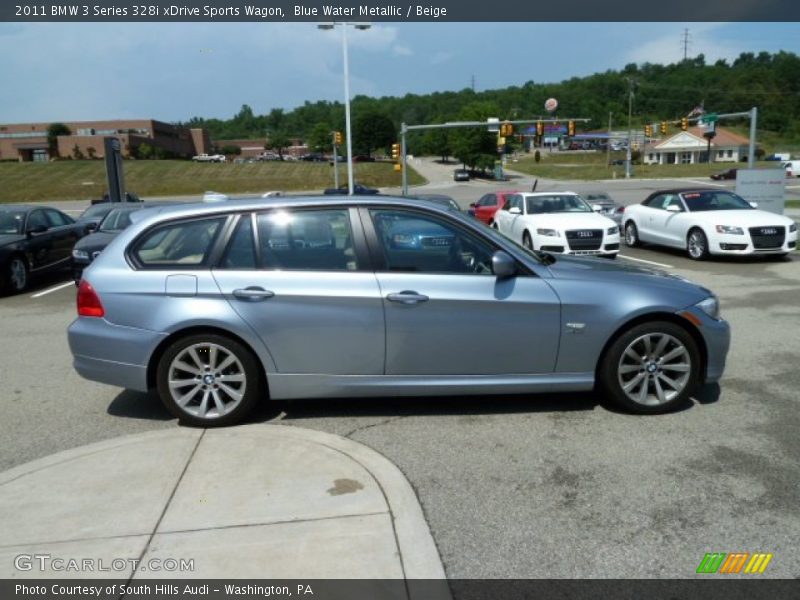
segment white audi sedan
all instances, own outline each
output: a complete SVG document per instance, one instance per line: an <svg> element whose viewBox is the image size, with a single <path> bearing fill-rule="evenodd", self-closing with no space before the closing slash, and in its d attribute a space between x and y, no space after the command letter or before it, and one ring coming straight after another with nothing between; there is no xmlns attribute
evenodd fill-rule
<svg viewBox="0 0 800 600"><path fill-rule="evenodd" d="M792 219L758 209L736 194L726 190L700 188L667 190L655 192L640 204L626 207L624 214L624 235L627 246L633 247L643 242L684 249L693 260L702 260L711 255L750 255L757 254L785 256L797 246L797 225Z"/></svg>
<svg viewBox="0 0 800 600"><path fill-rule="evenodd" d="M597 255L615 259L620 245L620 234L618 225L610 219L599 214L601 206L591 206L578 195L571 192L556 193L550 192L509 194L505 206L495 214L494 228L513 240L529 249L546 252L582 255Z"/></svg>

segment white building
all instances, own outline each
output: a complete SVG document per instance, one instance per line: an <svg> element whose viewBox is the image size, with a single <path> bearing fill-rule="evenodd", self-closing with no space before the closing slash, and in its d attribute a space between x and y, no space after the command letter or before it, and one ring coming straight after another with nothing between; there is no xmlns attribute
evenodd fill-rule
<svg viewBox="0 0 800 600"><path fill-rule="evenodd" d="M644 164L693 164L705 162L708 141L702 134L707 130L702 127L693 127L686 131L682 131L662 141L647 145L643 152L642 159ZM717 132L711 143L711 161L720 163L727 162L737 162L747 157L749 143L748 139L717 126Z"/></svg>

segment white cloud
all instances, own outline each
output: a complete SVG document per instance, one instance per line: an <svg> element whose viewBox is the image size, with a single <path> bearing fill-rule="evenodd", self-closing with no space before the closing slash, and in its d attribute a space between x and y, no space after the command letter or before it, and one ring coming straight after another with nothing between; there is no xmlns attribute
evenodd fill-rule
<svg viewBox="0 0 800 600"><path fill-rule="evenodd" d="M628 52L625 62L641 63L645 62L666 64L682 61L684 54L682 35L685 28L689 28L689 44L687 53L689 58L703 54L707 63L711 63L721 58L730 60L738 56L743 50L740 44L724 40L718 35L721 29L725 27L726 23L694 23L686 25L666 23L656 25L665 33L638 45Z"/></svg>
<svg viewBox="0 0 800 600"><path fill-rule="evenodd" d="M414 53L410 48L400 45L396 45L393 49L393 54L397 56L410 56Z"/></svg>

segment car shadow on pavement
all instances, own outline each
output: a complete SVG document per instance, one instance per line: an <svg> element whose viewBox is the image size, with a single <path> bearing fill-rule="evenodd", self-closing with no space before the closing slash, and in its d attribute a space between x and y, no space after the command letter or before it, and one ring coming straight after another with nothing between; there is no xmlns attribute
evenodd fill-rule
<svg viewBox="0 0 800 600"><path fill-rule="evenodd" d="M108 407L107 413L112 416L137 419L158 420L164 421L174 419L174 418L166 409L154 390L148 393L144 393L130 390L122 390L112 401Z"/></svg>
<svg viewBox="0 0 800 600"><path fill-rule="evenodd" d="M296 420L325 417L350 416L401 416L507 414L549 412L591 411L597 407L601 399L595 393L560 393L535 395L528 394L473 396L395 397L317 399L280 402L284 420ZM264 409L259 408L253 416L253 420L259 421L269 418Z"/></svg>

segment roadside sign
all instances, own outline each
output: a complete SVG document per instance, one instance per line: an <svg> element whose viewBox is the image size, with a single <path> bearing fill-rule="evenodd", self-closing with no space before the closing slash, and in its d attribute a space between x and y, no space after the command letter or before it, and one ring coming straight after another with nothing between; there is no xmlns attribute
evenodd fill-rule
<svg viewBox="0 0 800 600"><path fill-rule="evenodd" d="M487 121L488 127L488 131L494 133L499 132L500 121L499 118L488 118Z"/></svg>
<svg viewBox="0 0 800 600"><path fill-rule="evenodd" d="M778 214L784 214L785 202L785 184L786 174L784 168L776 169L739 169L736 174L736 193L747 201L757 203L759 209Z"/></svg>

